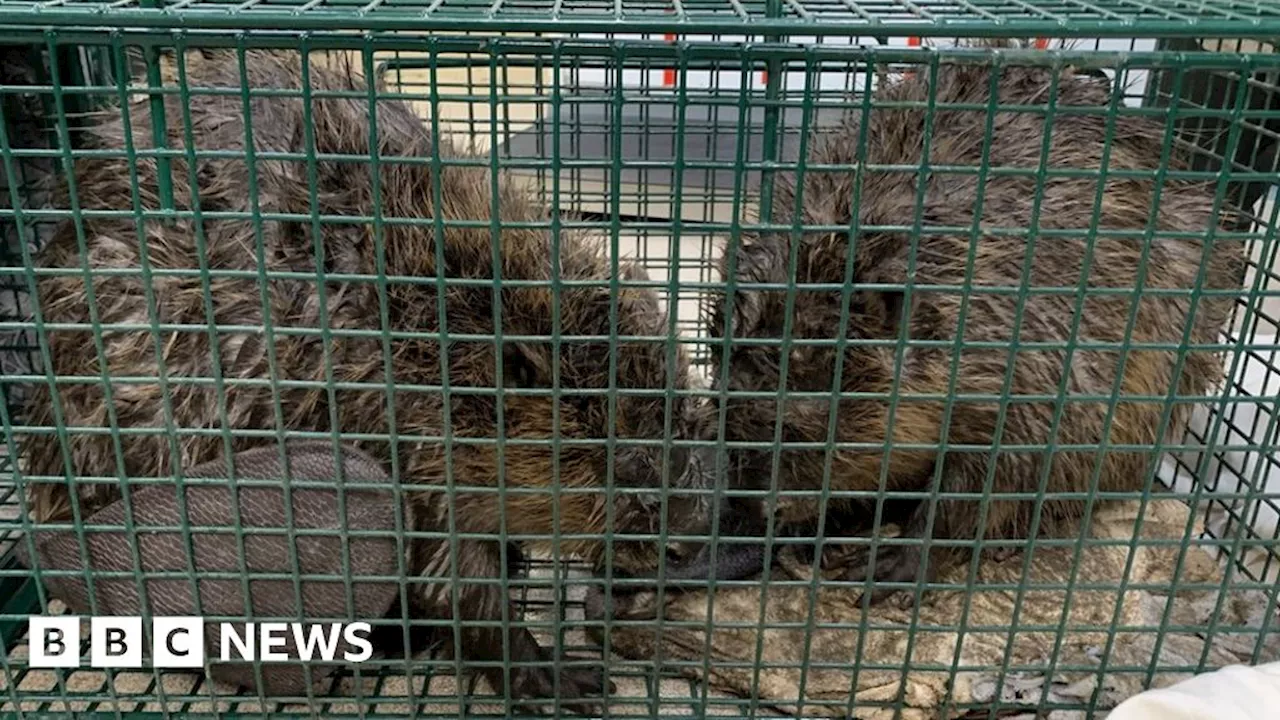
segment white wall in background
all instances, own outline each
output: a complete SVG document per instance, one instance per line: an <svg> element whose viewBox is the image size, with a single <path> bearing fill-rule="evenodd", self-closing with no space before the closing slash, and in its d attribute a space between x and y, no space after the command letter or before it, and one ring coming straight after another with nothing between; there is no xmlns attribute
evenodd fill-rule
<svg viewBox="0 0 1280 720"><path fill-rule="evenodd" d="M1199 450L1171 454L1162 465L1160 479L1175 492L1188 493L1196 490L1195 471L1204 463L1203 477L1207 482L1202 497L1208 510L1205 529L1216 538L1238 538L1242 522L1252 530L1252 536L1246 531L1245 539L1280 541L1280 460L1274 451L1233 449L1253 445L1275 448L1280 436L1280 420L1273 420L1280 410L1280 350L1267 350L1265 346L1277 346L1274 321L1280 314L1280 297L1254 300L1262 315L1258 334L1244 337L1247 344L1262 348L1240 357L1225 395L1240 402L1219 403L1220 393L1194 411L1190 423L1194 437L1187 439L1188 444L1214 433L1213 447L1207 460ZM1243 563L1259 580L1265 571L1268 580L1280 577L1280 563L1267 561L1267 550L1257 548L1244 552ZM1270 219L1278 195L1274 187L1255 214ZM1259 289L1273 292L1278 289L1266 278ZM1223 498L1229 494L1244 495L1253 489L1254 498ZM1251 271L1244 285L1251 290L1254 275ZM1224 409L1223 421L1217 422L1217 408ZM1235 357L1225 358L1228 370Z"/></svg>

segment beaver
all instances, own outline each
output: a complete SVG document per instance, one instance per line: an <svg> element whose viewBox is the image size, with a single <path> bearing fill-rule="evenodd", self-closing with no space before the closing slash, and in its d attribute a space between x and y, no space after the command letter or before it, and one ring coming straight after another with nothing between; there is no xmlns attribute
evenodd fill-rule
<svg viewBox="0 0 1280 720"><path fill-rule="evenodd" d="M705 534L710 466L698 448L656 446L669 410L676 442L696 432L698 412L684 391L690 380L685 352L668 338L666 311L638 264L608 259L603 241L584 230L548 231L548 210L505 174L440 142L406 103L378 97L350 62L312 63L286 51L250 50L242 63L232 53L189 53L176 58L178 79L192 91L164 95L166 133L156 133L147 102L97 115L86 127L92 153L78 156L61 200L83 212L63 223L39 254L38 311L45 326L52 382L35 388L26 422L36 430L22 444L34 523L66 522L117 500L122 479L156 478L300 433L343 434L402 481L409 529L423 535L406 542L412 614L463 622L463 660L491 663L480 670L502 692L504 643L509 649L511 696L530 703L553 694L552 657L525 628L496 628L510 602L494 580L503 575L501 534L526 547L559 535L561 552L601 565L611 515L616 564L651 563L659 551L678 559L686 545L658 548L637 533ZM597 710L587 697L603 691L599 668L562 668L559 696L577 711ZM156 136L167 137L173 211L162 214ZM609 479L623 492L605 494Z"/></svg>
<svg viewBox="0 0 1280 720"><path fill-rule="evenodd" d="M759 536L772 511L777 533L813 536L820 514L826 462L835 493L826 509L827 532L846 535L880 517L921 542L879 546L872 565L866 545L844 552L831 566L843 580L872 583L872 602L881 602L908 582L929 582L949 563L966 561L976 540L994 541L1004 554L1028 543L1038 503L1041 533L1078 530L1087 505L1083 493L1139 492L1157 457L1162 428L1174 436L1191 410L1184 400L1169 410L1163 396L1202 397L1224 379L1220 354L1204 346L1218 343L1245 274L1242 242L1206 236L1221 227L1213 185L1161 176L1188 166L1180 151L1165 159L1165 123L1153 117L1099 112L1116 102L1109 81L1059 68L942 63L880 84L865 122L857 111L829 132L811 134L806 171L777 173L771 223L825 228L750 232L720 259L721 272L739 285L713 294L707 332L712 339L712 379L725 393L726 441L763 445L730 448L731 484L738 489L767 490L773 477L775 429L780 418L783 447L777 460L777 489L810 494L743 500L722 532ZM722 543L718 562L743 576L762 553L759 545ZM690 578L706 575L708 555L668 571ZM886 502L877 516L873 491L918 493ZM1057 111L1046 143L1046 108L1055 93ZM829 428L837 443L864 443L825 452ZM810 395L777 399L785 366L785 391ZM920 232L892 229L919 217ZM1036 177L1042 154L1047 175L1041 188ZM792 343L784 349L778 342L789 324ZM854 164L865 166L856 188ZM1103 165L1112 174L1099 189ZM1028 108L987 112L996 105ZM1025 494L1048 493L1041 503ZM920 492L948 494L931 500Z"/></svg>

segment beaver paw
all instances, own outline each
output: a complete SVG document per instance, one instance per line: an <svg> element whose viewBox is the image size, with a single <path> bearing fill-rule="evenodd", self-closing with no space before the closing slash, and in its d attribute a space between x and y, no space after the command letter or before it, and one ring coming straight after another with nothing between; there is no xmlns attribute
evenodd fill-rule
<svg viewBox="0 0 1280 720"><path fill-rule="evenodd" d="M842 580L854 582L865 582L869 579L873 584L870 600L872 605L880 604L892 596L898 595L896 604L905 609L914 605L914 594L911 589L889 588L875 588L874 583L891 583L920 582L923 553L919 547L894 545L877 547L874 567L870 566L870 547L847 556L838 569L837 576ZM933 581L931 569L922 580L926 583Z"/></svg>
<svg viewBox="0 0 1280 720"><path fill-rule="evenodd" d="M601 667L580 667L571 666L559 668L559 696L561 708L583 715L598 716L604 712L602 702L587 699L605 695L604 673ZM535 714L552 714L556 708L552 699L557 697L555 668L550 665L554 660L548 655L545 659L547 666L513 668L511 676L513 697L528 701L521 704ZM502 670L496 667L491 680L497 688L502 686ZM586 659L563 656L562 663ZM608 686L609 694L616 693L616 686L611 681Z"/></svg>

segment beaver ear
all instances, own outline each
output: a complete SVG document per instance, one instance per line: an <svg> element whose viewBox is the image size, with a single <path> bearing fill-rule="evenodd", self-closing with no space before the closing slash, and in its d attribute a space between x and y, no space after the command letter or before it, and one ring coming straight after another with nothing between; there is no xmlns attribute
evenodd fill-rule
<svg viewBox="0 0 1280 720"><path fill-rule="evenodd" d="M528 343L505 343L503 347L503 383L505 387L531 388L550 385L552 378L549 349Z"/></svg>
<svg viewBox="0 0 1280 720"><path fill-rule="evenodd" d="M863 303L869 326L867 330L877 332L876 338L887 339L896 338L905 323L909 327L919 301L919 292L913 292L909 308L907 305L906 294L903 290L896 289L863 293Z"/></svg>
<svg viewBox="0 0 1280 720"><path fill-rule="evenodd" d="M737 283L750 284L781 283L786 281L785 273L789 247L788 238L773 234L744 234L736 248L737 252L734 273ZM732 315L729 329L732 337L748 337L764 319L769 294L758 289L737 288L732 296ZM716 301L724 303L727 286ZM722 274L729 269L727 262L722 260ZM723 333L723 327L716 327L713 336ZM723 315L715 318L723 322Z"/></svg>

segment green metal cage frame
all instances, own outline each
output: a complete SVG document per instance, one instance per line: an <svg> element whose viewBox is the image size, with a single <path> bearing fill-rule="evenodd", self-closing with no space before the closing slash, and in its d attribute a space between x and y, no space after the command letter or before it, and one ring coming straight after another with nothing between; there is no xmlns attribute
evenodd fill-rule
<svg viewBox="0 0 1280 720"><path fill-rule="evenodd" d="M711 235L740 235L748 224L737 215L716 218L716 206L740 207L749 193L743 186L745 171L765 177L784 162L779 129L794 123L789 112L810 113L814 102L788 99L805 91L786 87L786 68L849 67L864 63L924 66L940 57L982 59L986 51L802 46L789 42L795 37L949 38L954 37L1157 38L1156 50L1110 52L1081 47L1066 50L1005 52L1006 62L1051 62L1058 66L1152 72L1141 107L1127 112L1165 113L1175 73L1184 87L1175 99L1193 106L1180 131L1187 147L1199 146L1189 177L1210 178L1229 165L1238 193L1265 193L1276 174L1275 143L1280 136L1279 57L1269 52L1232 50L1232 42L1280 39L1280 6L1224 0L1154 3L1130 0L1059 3L994 0L943 0L932 4L780 1L672 3L431 0L250 2L70 2L0 2L0 28L7 28L6 42L52 56L61 76L47 79L52 95L86 110L93 97L178 91L161 78L159 60L165 51L190 48L273 48L358 53L406 97L438 106L452 95L437 88L416 91L406 72L482 68L490 72L483 95L468 84L446 89L467 106L487 105L487 122L472 115L460 124L486 127L499 166L528 174L558 209L578 213L578 222L606 233L616 254L626 237L641 254L663 234L703 234L709 252ZM648 72L675 67L677 90L689 102L688 75L698 69L738 76L762 69L769 79L763 88L749 92L708 90L697 99L721 108L694 130L683 116L669 120L675 136L733 134L757 138L758 156L674 161L703 175L702 195L690 190L681 171L664 176L675 194L664 202L620 189L624 172L632 171L635 186L658 184L660 161L645 157L624 169L625 159L577 160L575 172L562 173L558 124L592 127L575 113L592 104L609 106L621 116L624 99L640 98L652 87L624 91L618 82L624 69ZM421 696L409 682L402 695L385 693L396 668L389 665L367 694L308 697L313 705L210 696L198 684L171 693L157 672L129 712L110 707L130 698L117 692L110 672L98 689L76 692L59 676L56 686L31 692L6 685L5 718L64 717L59 703L70 703L81 717L260 716L484 716L447 703L455 696ZM496 72L499 67L558 71L566 66L616 73L595 96L578 89L580 103L536 99L549 113L513 144L512 120L498 116L521 99ZM1257 307L1280 279L1262 263L1275 253L1277 218L1272 216L1241 223L1240 232L1262 246L1251 290L1242 289L1244 327L1230 345L1236 363L1260 362L1269 374L1280 374L1275 344L1253 344L1258 327L1280 325ZM21 577L9 542L0 579L0 634L9 649L22 638L21 616L35 612L44 598L34 579ZM1244 547L1273 548L1260 578L1241 568L1230 587L1263 591L1273 611L1280 603L1280 587L1268 579L1280 554L1280 541L1238 529L1244 518L1232 518L1233 535L1214 539L1222 555L1236 560ZM773 714L760 698L715 701L690 684L687 708L693 716L767 717ZM573 33L601 31L620 34L751 35L760 42L674 42L628 37L581 39ZM697 280L654 281L655 289L698 294L714 285L703 257L681 259ZM637 712L660 718L658 687L673 677L644 666L648 696L628 698ZM0 223L28 222L19 232L36 231L30 216L57 219L60 212L15 212L11 204L23 194L14 189ZM57 144L74 136L65 116L79 111L67 105L57 116ZM129 87L111 70L123 66L145 78L151 87ZM1261 489L1238 477L1238 494L1224 497L1260 501ZM1222 480L1193 477L1192 505ZM1273 439L1232 448L1256 454L1276 453ZM6 133L3 149L9 178L14 157L25 159ZM0 451L0 477L11 472L12 435ZM26 329L30 324L0 308L0 327ZM20 424L8 403L12 383L2 381L7 426ZM617 151L622 139L605 124L593 127ZM995 701L974 717L1026 707ZM647 106L636 109L635 127L656 125ZM720 172L735 176L734 186L718 189L709 178ZM529 95L551 90L540 79L518 89ZM705 340L693 339L695 363L706 363ZM1213 52L1199 46L1203 37L1222 38L1224 46ZM0 246L0 267L24 263ZM4 675L16 682L24 674L5 658ZM1160 634L1178 629L1167 612L1158 625ZM0 520L2 539L11 539L16 521ZM1000 682L1020 669L1006 655ZM1258 633L1255 661L1267 634L1280 631L1264 626ZM15 97L15 85L0 81L2 99ZM17 504L12 483L0 505ZM30 350L0 341L0 353ZM898 714L906 707L901 698L884 706ZM585 187L602 178L605 189L594 193ZM563 96L569 84L557 79L551 83ZM1098 627L1115 640L1117 625ZM13 290L0 275L0 293ZM431 712L410 703L435 703ZM558 578L547 587L562 593ZM955 673L956 665L933 670Z"/></svg>

